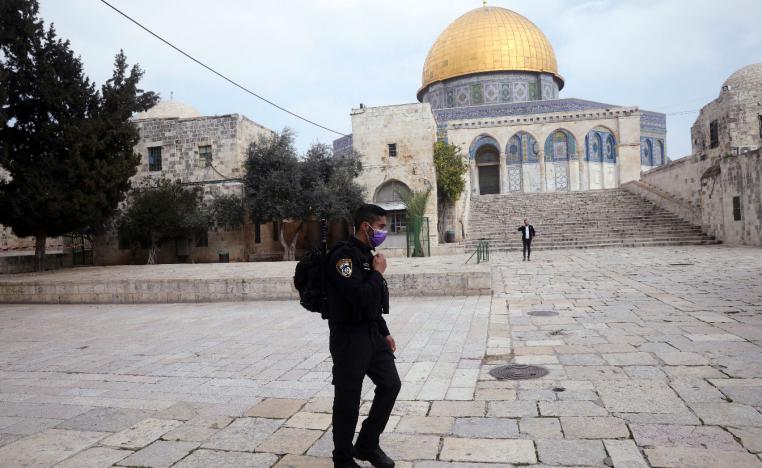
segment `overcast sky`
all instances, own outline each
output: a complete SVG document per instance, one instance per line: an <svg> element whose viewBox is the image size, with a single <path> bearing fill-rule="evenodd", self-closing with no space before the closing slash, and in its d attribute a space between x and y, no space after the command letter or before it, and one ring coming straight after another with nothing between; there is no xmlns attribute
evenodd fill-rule
<svg viewBox="0 0 762 468"><path fill-rule="evenodd" d="M426 53L441 31L457 17L482 4L481 0L256 0L108 0L118 8L204 62L278 104L345 134L351 132L350 109L361 103L372 106L414 102ZM759 28L762 0L489 0L489 5L507 7L527 17L547 35L555 50L566 85L560 95L671 113L695 110L716 97L724 80L734 71L750 63L762 62L762 32ZM121 47L131 63L137 62L145 69L144 87L193 106L204 115L240 113L271 129L292 128L298 133L297 145L302 152L314 141L329 143L338 136L300 121L250 96L178 54L97 0L40 0L41 15L46 24L53 22L59 35L70 40L74 51L81 55L88 76L100 84L111 75L113 57ZM698 112L668 115L668 155L675 160L690 153L690 128Z"/></svg>

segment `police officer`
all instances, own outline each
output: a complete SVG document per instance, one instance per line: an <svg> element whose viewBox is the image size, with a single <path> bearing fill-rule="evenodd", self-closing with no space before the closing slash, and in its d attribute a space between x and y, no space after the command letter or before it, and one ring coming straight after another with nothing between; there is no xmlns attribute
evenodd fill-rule
<svg viewBox="0 0 762 468"><path fill-rule="evenodd" d="M375 467L393 468L395 464L379 446L379 438L387 423L401 386L393 355L397 347L381 314L389 312L388 291L383 275L387 267L384 255L374 251L386 237L386 211L377 205L365 204L356 211L354 221L356 234L347 241L339 243L329 254L327 266L327 288L330 336L329 347L333 362L334 401L333 406L333 459L335 467L359 467L353 458L370 462ZM358 418L362 386L366 374L376 386L374 399L368 415L363 424L354 447L352 442Z"/></svg>

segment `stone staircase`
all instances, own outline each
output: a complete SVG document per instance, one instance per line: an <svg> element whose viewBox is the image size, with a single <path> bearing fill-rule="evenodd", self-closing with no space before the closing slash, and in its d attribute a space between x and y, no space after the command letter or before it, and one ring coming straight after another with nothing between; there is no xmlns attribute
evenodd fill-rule
<svg viewBox="0 0 762 468"><path fill-rule="evenodd" d="M535 227L537 234L532 244L533 249L541 250L575 248L625 247L716 244L721 242L701 231L701 227L695 226L641 197L623 189L602 190L575 192L502 194L472 197L468 236L465 243L466 251L476 248L479 238L488 240L492 251L522 250L520 234L517 230L525 217Z"/></svg>

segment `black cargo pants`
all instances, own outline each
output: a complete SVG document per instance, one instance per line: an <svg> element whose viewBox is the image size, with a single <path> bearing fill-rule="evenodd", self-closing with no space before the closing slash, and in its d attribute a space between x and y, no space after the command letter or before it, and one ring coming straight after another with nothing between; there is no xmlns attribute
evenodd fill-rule
<svg viewBox="0 0 762 468"><path fill-rule="evenodd" d="M372 449L378 447L380 435L384 430L401 387L401 383L394 361L394 356L386 340L379 331L377 323L373 322L350 324L331 324L329 343L330 352L333 360L333 376L334 394L332 423L334 447L333 456L334 462L352 459L352 442L358 418L364 375L368 376L376 386L374 399L368 415L363 423L356 444L359 448Z"/></svg>
<svg viewBox="0 0 762 468"><path fill-rule="evenodd" d="M523 254L524 258L529 258L531 254L531 244L532 240L530 239L522 238L523 248Z"/></svg>

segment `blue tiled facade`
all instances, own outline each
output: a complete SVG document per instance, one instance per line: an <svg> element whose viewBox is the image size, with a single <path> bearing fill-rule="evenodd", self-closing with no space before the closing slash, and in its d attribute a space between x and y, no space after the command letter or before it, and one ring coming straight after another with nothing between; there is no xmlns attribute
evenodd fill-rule
<svg viewBox="0 0 762 468"><path fill-rule="evenodd" d="M559 129L546 138L545 147L545 161L566 161L577 158L576 151L576 142L574 136L569 132L563 129Z"/></svg>
<svg viewBox="0 0 762 468"><path fill-rule="evenodd" d="M663 165L667 163L667 159L665 156L665 144L663 139L651 137L641 137L641 150L640 154L642 166L647 166L654 167Z"/></svg>
<svg viewBox="0 0 762 468"><path fill-rule="evenodd" d="M558 99L559 87L552 75L544 73L514 72L491 72L456 78L433 84L420 94L421 102L427 102L431 105L432 109L436 109L505 103Z"/></svg>

